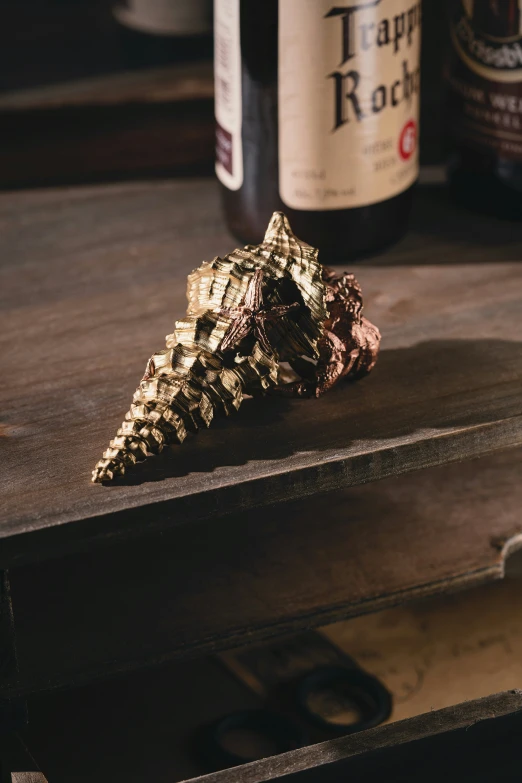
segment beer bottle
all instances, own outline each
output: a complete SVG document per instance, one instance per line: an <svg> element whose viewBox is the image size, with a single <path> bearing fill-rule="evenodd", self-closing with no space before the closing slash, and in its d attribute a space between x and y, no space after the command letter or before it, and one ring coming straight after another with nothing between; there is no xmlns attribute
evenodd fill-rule
<svg viewBox="0 0 522 783"><path fill-rule="evenodd" d="M450 0L449 15L451 46L448 74L448 129L451 146L449 170L450 186L457 200L474 209L513 219L522 219L522 26L520 0Z"/></svg>
<svg viewBox="0 0 522 783"><path fill-rule="evenodd" d="M216 172L222 186L225 213L230 230L243 241L259 243L274 209L285 211L296 234L321 250L322 259L340 260L373 252L399 239L407 227L413 187L418 175L418 114L419 110L421 2L415 0L308 0L214 0L216 124Z"/></svg>

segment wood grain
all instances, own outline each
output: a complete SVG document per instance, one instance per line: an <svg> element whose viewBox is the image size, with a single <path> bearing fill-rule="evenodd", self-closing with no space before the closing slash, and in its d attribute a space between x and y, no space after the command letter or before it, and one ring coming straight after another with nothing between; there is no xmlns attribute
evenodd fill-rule
<svg viewBox="0 0 522 783"><path fill-rule="evenodd" d="M180 657L189 657L374 611L417 598L480 584L503 576L505 555L522 542L522 487L519 480L522 457L520 448L454 466L438 467L317 498L282 504L267 515L262 509L185 526L87 552L11 570L11 581L20 675L3 677L0 694L11 695L86 681Z"/></svg>
<svg viewBox="0 0 522 783"><path fill-rule="evenodd" d="M206 180L9 194L0 198L0 221L4 242L0 280L1 331L0 344L5 376L0 395L2 415L2 507L0 560L14 562L30 553L33 539L39 556L65 546L208 517L376 480L390 475L478 455L522 442L522 267L517 261L522 245L522 229L514 227L507 236L503 225L481 220L474 235L458 236L454 213L445 208L449 232L437 221L438 238L430 221L439 191L420 191L411 235L386 257L387 266L354 268L365 291L368 315L384 332L382 355L375 373L360 383L342 386L319 401L249 400L233 419L218 422L212 429L137 469L113 487L90 486L89 473L122 419L150 353L163 345L164 336L185 309L185 275L202 260L231 249L236 243L223 229L215 184Z"/></svg>

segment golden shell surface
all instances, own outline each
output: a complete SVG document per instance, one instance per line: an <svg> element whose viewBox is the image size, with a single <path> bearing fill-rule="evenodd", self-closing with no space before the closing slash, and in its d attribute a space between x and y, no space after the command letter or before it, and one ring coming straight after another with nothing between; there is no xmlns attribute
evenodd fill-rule
<svg viewBox="0 0 522 783"><path fill-rule="evenodd" d="M188 432L197 432L200 427L208 427L216 413L228 415L239 408L245 394L261 393L278 384L279 363L299 356L318 357L318 345L324 331L323 324L328 315L325 286L317 251L294 236L283 213L274 213L262 244L236 250L224 257L205 262L188 276L188 305L186 318L176 321L174 333L166 337L166 348L152 356L123 423L93 471L93 482L109 481L149 455L158 453L169 443L182 443ZM263 293L270 306L298 303L300 307L270 325L270 353L263 349L258 341L252 339L247 353L237 351L228 361L219 349L232 321L223 311L239 307L244 300L250 281L259 268L263 273Z"/></svg>

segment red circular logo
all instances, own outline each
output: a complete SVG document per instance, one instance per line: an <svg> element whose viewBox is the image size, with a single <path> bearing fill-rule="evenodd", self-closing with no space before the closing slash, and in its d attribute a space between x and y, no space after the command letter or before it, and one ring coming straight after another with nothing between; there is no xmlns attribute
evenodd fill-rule
<svg viewBox="0 0 522 783"><path fill-rule="evenodd" d="M412 155L416 149L417 137L417 127L414 120L410 120L404 125L399 138L399 153L402 160L408 160Z"/></svg>

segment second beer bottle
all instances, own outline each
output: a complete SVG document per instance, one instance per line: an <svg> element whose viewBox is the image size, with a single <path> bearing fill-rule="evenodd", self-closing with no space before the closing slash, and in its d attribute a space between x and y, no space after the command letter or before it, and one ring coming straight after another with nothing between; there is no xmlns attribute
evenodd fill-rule
<svg viewBox="0 0 522 783"><path fill-rule="evenodd" d="M216 171L222 186L225 212L229 229L244 242L260 242L272 212L278 208L286 213L296 234L321 250L322 261L358 257L381 249L399 239L407 227L413 186L418 176L418 116L419 108L421 3L410 0L352 0L337 6L330 0L215 0Z"/></svg>

